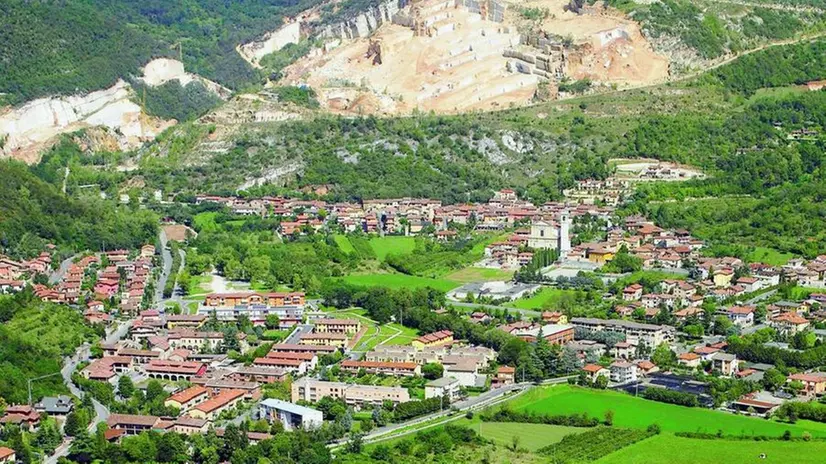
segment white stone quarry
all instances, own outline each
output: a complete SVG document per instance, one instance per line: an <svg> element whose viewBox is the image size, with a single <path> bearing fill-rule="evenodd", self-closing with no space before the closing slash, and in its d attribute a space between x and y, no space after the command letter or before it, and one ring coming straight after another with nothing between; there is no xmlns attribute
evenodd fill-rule
<svg viewBox="0 0 826 464"><path fill-rule="evenodd" d="M82 95L48 97L31 101L17 108L10 108L0 113L0 139L4 140L0 156L15 156L30 161L36 161L38 151L43 148L58 135L88 127L102 126L117 132L118 142L122 149L132 148L146 140L150 140L175 121L165 122L141 117L141 107L130 99L133 93L130 85L119 79L112 87ZM173 59L161 58L149 62L144 69L143 81L152 86L160 85L171 80L179 80L183 86L195 80L203 83L206 87L222 97L228 96L230 91L211 81L185 71L181 62Z"/></svg>
<svg viewBox="0 0 826 464"><path fill-rule="evenodd" d="M300 40L301 22L294 21L266 34L262 40L247 43L240 46L239 51L244 59L254 66L258 67L261 59L265 56L280 50L288 44L297 44Z"/></svg>

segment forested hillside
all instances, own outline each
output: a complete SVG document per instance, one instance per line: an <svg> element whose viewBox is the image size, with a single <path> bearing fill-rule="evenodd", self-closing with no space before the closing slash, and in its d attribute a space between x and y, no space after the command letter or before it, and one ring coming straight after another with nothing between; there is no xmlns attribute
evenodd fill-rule
<svg viewBox="0 0 826 464"><path fill-rule="evenodd" d="M255 38L277 26L284 15L294 15L318 2L314 0L250 0L242 2L229 2L218 0L153 0L131 1L109 0L68 0L59 2L43 0L7 0L0 4L0 93L7 93L5 100L13 104L49 94L83 92L108 87L118 79L139 74L138 69L153 57L162 56L178 57L181 52L187 71L199 74L233 89L238 89L258 82L258 73L245 62L234 49L240 43Z"/></svg>
<svg viewBox="0 0 826 464"><path fill-rule="evenodd" d="M0 398L11 404L21 404L27 402L27 379L60 372L62 364L62 357L73 353L76 348L85 341L93 341L96 337L95 332L84 323L82 315L78 311L67 306L43 302L35 297L28 290L13 296L0 296ZM32 385L32 394L34 399L67 391L60 375L36 381Z"/></svg>
<svg viewBox="0 0 826 464"><path fill-rule="evenodd" d="M143 210L115 208L112 204L99 199L89 198L78 199L64 195L53 185L38 178L24 164L10 161L0 161L0 217L0 252L14 256L28 257L41 251L46 243L50 242L76 250L91 249L112 249L120 247L134 248L146 243L153 243L157 234L157 217L150 212Z"/></svg>

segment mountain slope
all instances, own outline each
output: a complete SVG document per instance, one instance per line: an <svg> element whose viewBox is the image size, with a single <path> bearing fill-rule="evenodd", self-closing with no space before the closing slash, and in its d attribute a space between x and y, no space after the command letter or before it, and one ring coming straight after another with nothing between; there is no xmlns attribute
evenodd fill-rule
<svg viewBox="0 0 826 464"><path fill-rule="evenodd" d="M97 250L123 247L134 248L146 243L154 243L157 231L157 217L148 211L116 208L100 199L89 198L79 199L69 197L59 192L56 187L38 178L23 164L10 161L0 161L0 212L0 254L25 257L41 252L45 243L50 242L77 250L90 249Z"/></svg>

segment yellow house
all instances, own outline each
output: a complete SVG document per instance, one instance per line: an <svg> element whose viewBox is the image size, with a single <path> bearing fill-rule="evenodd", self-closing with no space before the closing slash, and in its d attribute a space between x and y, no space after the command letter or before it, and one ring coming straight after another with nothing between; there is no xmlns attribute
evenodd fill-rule
<svg viewBox="0 0 826 464"><path fill-rule="evenodd" d="M348 339L346 335L342 333L332 333L328 332L326 333L312 333L301 336L300 340L300 344L309 345L315 345L330 346L338 348L345 348L347 344Z"/></svg>
<svg viewBox="0 0 826 464"><path fill-rule="evenodd" d="M173 407L183 412L205 401L209 398L208 391L204 386L196 385L178 392L170 396L163 404L168 407Z"/></svg>
<svg viewBox="0 0 826 464"><path fill-rule="evenodd" d="M597 248L588 250L588 261L598 264L604 264L610 261L614 258L614 252L603 248Z"/></svg>
<svg viewBox="0 0 826 464"><path fill-rule="evenodd" d="M411 342L411 345L417 350L421 350L426 347L432 347L452 344L454 340L452 331L447 330L441 331L421 336Z"/></svg>
<svg viewBox="0 0 826 464"><path fill-rule="evenodd" d="M734 271L729 268L722 268L714 272L713 280L715 287L728 287L731 283L733 279L734 275Z"/></svg>
<svg viewBox="0 0 826 464"><path fill-rule="evenodd" d="M188 412L188 416L198 419L212 421L219 417L222 412L235 406L242 401L245 394L244 390L236 389L231 389L222 391L208 400L196 406Z"/></svg>

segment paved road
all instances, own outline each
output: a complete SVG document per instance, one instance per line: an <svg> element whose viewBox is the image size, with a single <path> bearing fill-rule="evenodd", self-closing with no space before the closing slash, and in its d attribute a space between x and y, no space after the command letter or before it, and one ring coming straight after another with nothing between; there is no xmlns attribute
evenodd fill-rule
<svg viewBox="0 0 826 464"><path fill-rule="evenodd" d="M771 290L756 296L746 301L745 304L749 305L753 305L759 302L760 301L770 298L772 296L777 293L777 289L772 289L774 290Z"/></svg>
<svg viewBox="0 0 826 464"><path fill-rule="evenodd" d="M419 432L422 428L414 428L399 434L393 434L395 431L451 415L455 410L462 411L469 411L487 407L510 398L510 394L525 392L540 385L525 382L494 389L475 397L471 397L453 404L449 409L401 423L378 428L363 437L364 443L369 443L398 437L413 433ZM549 385L567 383L569 376L542 381L541 385ZM343 445L348 440L340 440L327 445L332 449ZM454 420L463 417L458 416L446 421Z"/></svg>
<svg viewBox="0 0 826 464"><path fill-rule="evenodd" d="M58 269L50 275L49 280L49 285L54 285L61 281L76 257L76 255L74 255L61 262L61 263Z"/></svg>
<svg viewBox="0 0 826 464"><path fill-rule="evenodd" d="M162 267L162 271L156 286L155 301L159 303L163 301L163 292L172 269L172 257L170 249L168 247L168 241L165 233L162 228L159 235L159 240L161 245Z"/></svg>

